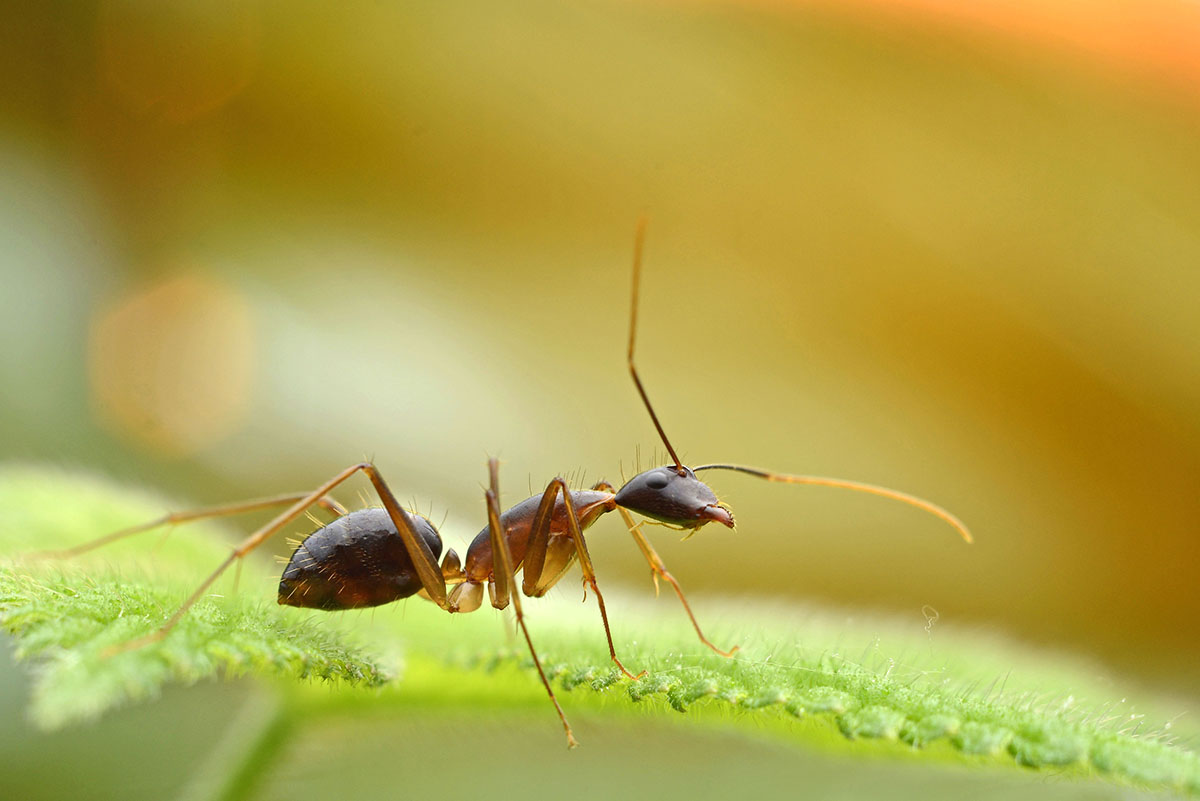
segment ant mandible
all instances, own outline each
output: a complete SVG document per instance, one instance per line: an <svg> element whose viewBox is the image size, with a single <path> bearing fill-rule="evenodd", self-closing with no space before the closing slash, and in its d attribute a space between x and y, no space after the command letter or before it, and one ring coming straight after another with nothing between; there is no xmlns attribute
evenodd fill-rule
<svg viewBox="0 0 1200 801"><path fill-rule="evenodd" d="M669 441L644 388L634 363L641 264L645 227L643 218L636 227L627 364L632 380L673 463L638 473L618 490L604 481L587 490L572 490L560 476L553 479L542 493L500 512L498 461L489 459L489 483L485 495L488 524L469 545L464 564L451 548L438 567L443 545L435 526L424 516L402 508L374 464L366 461L346 468L314 490L164 516L52 555L65 558L162 525L235 514L287 505L284 511L243 540L156 631L112 649L111 653L132 650L163 639L226 570L316 504L335 516L333 521L308 535L296 548L280 579L278 604L327 610L372 607L420 594L448 612L472 612L481 606L485 584L492 607L503 609L511 604L539 675L563 725L569 748L578 744L541 665L524 620L520 596L542 597L578 559L586 586L595 593L612 661L627 678L636 679L616 655L604 603L583 534L603 513L618 511L651 569L657 591L659 578L671 584L701 641L719 655L731 658L739 646L723 651L705 636L679 585L647 539L630 512L691 533L712 521L733 528L733 513L695 473L705 470L730 470L776 482L844 488L883 496L921 508L950 524L970 543L972 535L959 519L936 504L899 491L849 480L777 473L734 464L712 464L691 468L684 466ZM327 494L360 470L370 480L383 505L349 512ZM515 591L517 569L523 570L520 592Z"/></svg>

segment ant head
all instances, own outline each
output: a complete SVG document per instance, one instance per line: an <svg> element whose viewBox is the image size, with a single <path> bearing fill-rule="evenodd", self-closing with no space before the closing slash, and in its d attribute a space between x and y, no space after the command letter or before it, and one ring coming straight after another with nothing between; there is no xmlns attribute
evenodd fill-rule
<svg viewBox="0 0 1200 801"><path fill-rule="evenodd" d="M615 502L620 506L655 520L689 529L696 529L712 521L717 521L730 528L734 526L732 513L720 503L712 489L698 479L692 469L670 465L652 469L636 475L616 493Z"/></svg>

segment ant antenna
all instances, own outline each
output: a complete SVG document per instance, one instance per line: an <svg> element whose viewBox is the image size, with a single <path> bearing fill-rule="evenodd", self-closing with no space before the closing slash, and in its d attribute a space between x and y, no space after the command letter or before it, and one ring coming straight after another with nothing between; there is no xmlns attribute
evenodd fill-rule
<svg viewBox="0 0 1200 801"><path fill-rule="evenodd" d="M967 543L973 543L973 536L961 520L943 508L931 502L910 494L884 487L849 480L816 476L781 474L744 466L728 464L712 464L692 468L696 472L712 469L721 469L745 473L774 482L831 487L845 489L877 495L902 502L932 514L950 525L960 534Z"/></svg>
<svg viewBox="0 0 1200 801"><path fill-rule="evenodd" d="M639 218L636 230L634 251L631 314L628 354L628 366L635 385L666 448L674 462L677 473L682 475L685 469L670 443L645 391L634 364L634 356L638 310L638 304L642 253L647 220L644 215Z"/></svg>

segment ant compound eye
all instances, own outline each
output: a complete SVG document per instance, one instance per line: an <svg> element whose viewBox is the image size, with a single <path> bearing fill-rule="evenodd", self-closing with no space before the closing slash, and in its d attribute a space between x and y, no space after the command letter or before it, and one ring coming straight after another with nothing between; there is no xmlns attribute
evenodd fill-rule
<svg viewBox="0 0 1200 801"><path fill-rule="evenodd" d="M652 475L647 478L646 485L649 489L660 490L664 488L668 485L669 481L667 477L663 475Z"/></svg>

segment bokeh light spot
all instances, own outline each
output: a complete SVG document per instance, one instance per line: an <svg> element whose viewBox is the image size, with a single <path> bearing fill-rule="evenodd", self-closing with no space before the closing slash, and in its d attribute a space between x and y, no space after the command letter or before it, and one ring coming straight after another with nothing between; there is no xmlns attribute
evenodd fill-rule
<svg viewBox="0 0 1200 801"><path fill-rule="evenodd" d="M181 458L211 448L240 427L248 414L254 373L255 335L248 303L234 288L210 277L190 271L132 292L101 312L94 319L89 345L89 368L92 399L100 422L131 442L169 457Z"/></svg>

